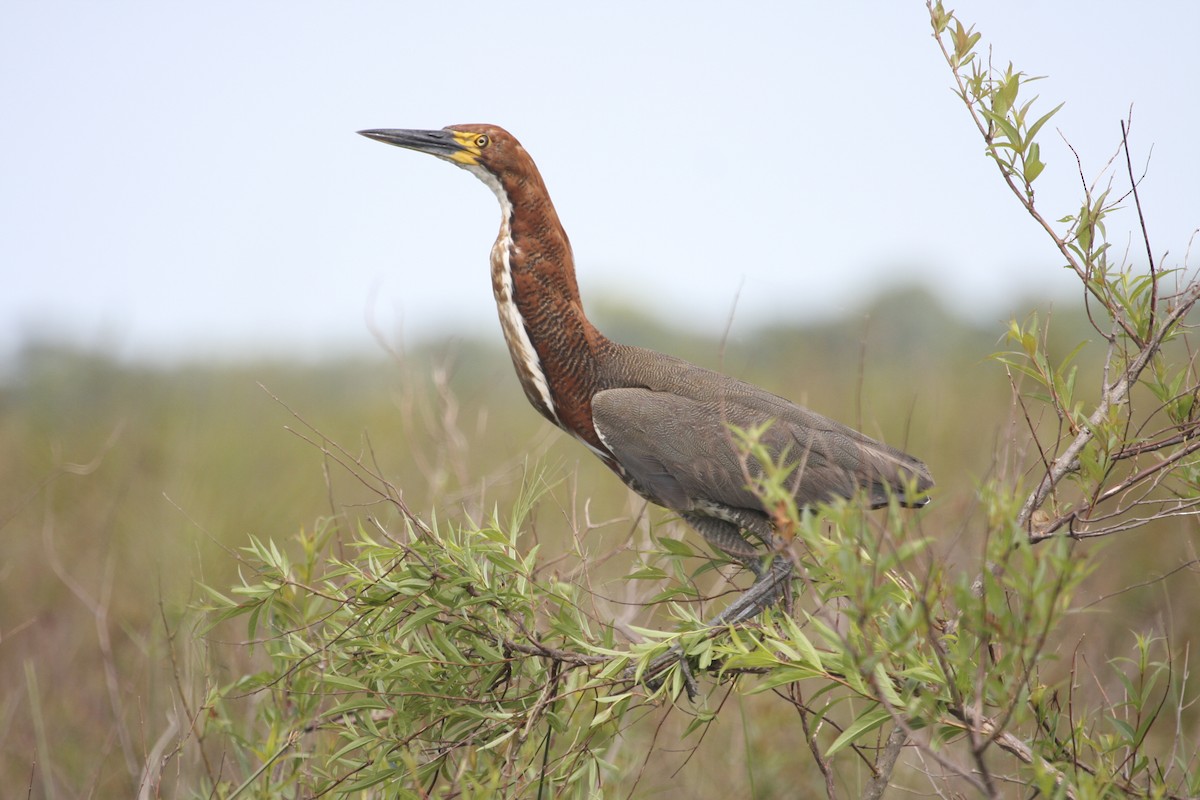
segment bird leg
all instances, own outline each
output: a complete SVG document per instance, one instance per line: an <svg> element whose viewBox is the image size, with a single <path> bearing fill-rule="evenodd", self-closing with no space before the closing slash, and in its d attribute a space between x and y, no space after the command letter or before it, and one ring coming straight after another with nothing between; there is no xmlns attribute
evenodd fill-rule
<svg viewBox="0 0 1200 800"><path fill-rule="evenodd" d="M713 546L743 564L755 574L755 582L719 615L707 623L709 627L738 623L752 618L775 602L787 587L787 579L792 572L791 560L782 554L779 539L769 525L762 519L748 515L737 524L719 518L686 513L683 518ZM760 540L768 552L777 555L769 568L764 569L759 553L741 533L743 528Z"/></svg>
<svg viewBox="0 0 1200 800"><path fill-rule="evenodd" d="M774 604L787 589L787 581L793 571L793 564L786 557L778 557L772 563L769 569L763 570L759 566L759 575L754 584L740 595L716 617L706 623L710 627L738 624L753 618Z"/></svg>
<svg viewBox="0 0 1200 800"><path fill-rule="evenodd" d="M686 513L683 518L713 546L748 567L756 576L754 584L743 592L718 615L706 623L707 628L738 624L753 618L772 605L787 591L788 579L793 574L793 566L790 559L779 552L778 539L768 525L747 521L746 529L760 539L769 551L777 554L769 568L764 569L757 552L741 533L738 526L722 519ZM689 700L695 700L698 694L698 686L689 664L680 646L674 643L669 651L653 660L645 672L650 676L647 685L656 686L655 674L671 661L678 661Z"/></svg>

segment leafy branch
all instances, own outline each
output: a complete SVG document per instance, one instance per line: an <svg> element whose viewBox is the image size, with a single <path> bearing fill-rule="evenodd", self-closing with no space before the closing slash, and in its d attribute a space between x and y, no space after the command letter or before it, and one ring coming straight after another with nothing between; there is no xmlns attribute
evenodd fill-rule
<svg viewBox="0 0 1200 800"><path fill-rule="evenodd" d="M1084 200L1078 212L1058 220L1067 227L1060 231L1036 207L1034 184L1045 168L1036 136L1063 104L1033 119L1036 97L1019 103L1021 90L1034 79L1008 65L1002 72L984 64L977 51L980 36L937 2L928 3L935 38L954 77L956 91L984 141L986 151L1015 197L1048 235L1085 290L1085 303L1096 300L1111 324L1092 323L1108 345L1098 400L1087 415L1080 409L1075 368L1068 365L1083 344L1058 366L1050 365L1036 317L1027 324L1011 323L1008 340L1019 349L996 356L1008 367L1038 384L1042 392L1031 396L1048 404L1069 435L1039 449L1043 471L1021 508L1017 521L1028 529L1032 541L1040 541L1066 528L1068 536L1093 537L1132 529L1125 513L1153 504L1155 511L1137 522L1196 512L1194 502L1177 498L1197 493L1194 402L1200 387L1191 358L1174 368L1161 358L1162 350L1187 331L1183 321L1200 298L1200 284L1192 278L1168 293L1160 285L1179 269L1165 269L1154 258L1133 170L1127 123L1121 122L1121 144L1130 187L1124 196L1111 200L1112 188L1083 183ZM1133 197L1147 257L1146 274L1141 274L1130 264L1111 261L1107 232L1108 218L1127 197ZM1159 487L1167 481L1177 484L1172 496L1130 495L1139 486ZM1160 403L1144 413L1133 390L1143 384ZM1074 499L1061 494L1060 485L1071 476L1080 490ZM1054 501L1051 513L1038 514L1048 500ZM1030 433L1037 442L1040 434L1031 423ZM1127 471L1118 469L1125 460L1133 463Z"/></svg>
<svg viewBox="0 0 1200 800"><path fill-rule="evenodd" d="M978 54L979 34L931 1L930 21L961 98L1003 180L1078 278L1089 319L1103 343L1097 356L1085 341L1062 358L1052 355L1046 320L1012 321L1002 354L1034 450L1031 488L1001 476L978 483L978 516L960 523L978 536L981 576L936 552L926 517L897 506L871 514L852 501L797 510L788 469L773 463L753 431L738 434L747 457L763 467L750 480L766 508L776 509L777 549L765 557L791 561L796 578L789 603L746 625L707 628L703 606L729 591L728 564L705 559L667 526L650 529L636 548L639 562L613 575L579 546L581 531L570 531L575 550L548 561L530 541L530 515L548 481L532 477L508 518L456 524L417 517L369 459L352 456L311 428L301 435L391 506L390 517L295 537L291 548L254 538L241 556L242 582L230 592L209 589L210 636L241 620L258 662L211 695L195 726L228 733L230 757L205 762L236 765L237 783L210 765L208 790L215 796L305 797L362 792L402 797L592 797L614 784L633 796L668 715L686 718L679 739L705 736L730 695L773 700L768 726L796 714L820 785L832 800L857 785L863 798L879 799L898 769L911 769L943 794L967 791L995 799L1011 791L1077 799L1129 797L1180 798L1200 794L1195 737L1187 735L1188 669L1163 640L1137 635L1132 657L1051 667L1079 606L1076 592L1093 567L1095 548L1079 541L1142 528L1151 521L1200 512L1200 390L1185 319L1200 297L1200 285L1152 256L1125 124L1120 133L1130 190L1116 199L1111 186L1084 182L1080 210L1051 223L1036 205L1035 183L1049 167L1039 137L1060 107L1041 114L1024 89L1033 79L1011 66L994 70ZM1132 196L1149 263L1140 270L1114 259L1107 237L1110 216ZM696 684L706 691L695 703L685 698ZM1154 735L1170 718L1173 736Z"/></svg>

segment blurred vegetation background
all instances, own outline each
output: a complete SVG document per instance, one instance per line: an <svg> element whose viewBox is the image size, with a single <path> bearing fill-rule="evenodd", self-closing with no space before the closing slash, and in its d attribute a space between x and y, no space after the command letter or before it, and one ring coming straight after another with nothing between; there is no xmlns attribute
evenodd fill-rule
<svg viewBox="0 0 1200 800"><path fill-rule="evenodd" d="M526 475L543 469L555 485L538 503L532 533L548 558L564 550L581 516L603 521L589 547L598 557L618 547L637 524L678 525L631 494L588 453L543 422L524 400L498 333L483 341L456 339L384 348L372 357L325 362L192 363L158 368L121 362L103 353L46 342L30 343L2 379L0 404L0 785L37 797L154 796L141 781L146 763L173 757L181 698L202 697L253 658L238 626L199 636L193 607L201 598L198 582L222 589L237 581L235 556L250 535L281 540L300 529L350 525L384 509L320 450L321 437L378 465L417 515L476 519L513 501ZM1008 325L1003 317L969 324L920 288L881 292L865 309L829 323L755 328L740 318L728 340L680 336L610 301L589 309L598 325L617 341L652 347L751 381L918 455L928 462L939 485L923 522L945 559L977 564L980 542L972 523L976 484L1017 452L1016 463L1031 464L1025 422L1002 364L990 359ZM1133 652L1131 629L1158 631L1180 649L1194 642L1200 593L1169 590L1196 582L1195 567L1161 577L1196 557L1196 523L1177 519L1085 547L1106 547L1106 557L1081 594L1104 602L1071 618L1071 630L1056 632L1061 661L1088 658L1095 664ZM813 767L796 750L805 746L795 717L761 697L726 712L702 740L672 741L687 721L647 716L627 736L656 744L633 796L704 797L793 794ZM1018 319L1035 310L1051 319L1051 349L1060 356L1094 334L1075 301L1063 312L1033 300L1013 311ZM188 796L196 784L192 765L178 758L163 771L162 796Z"/></svg>

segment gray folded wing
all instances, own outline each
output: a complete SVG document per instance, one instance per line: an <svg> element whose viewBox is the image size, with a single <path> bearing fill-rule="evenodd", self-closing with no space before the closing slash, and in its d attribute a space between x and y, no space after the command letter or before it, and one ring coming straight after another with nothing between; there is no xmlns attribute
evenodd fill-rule
<svg viewBox="0 0 1200 800"><path fill-rule="evenodd" d="M761 441L776 460L785 455L787 464L796 466L791 478L796 501L801 507L838 497L850 497L863 488L871 506L887 504L889 492L902 497L911 483L921 492L933 484L924 465L912 457L774 395L735 381L712 399L697 399L674 392L635 388L607 389L596 394L592 402L593 422L602 439L641 494L662 505L680 511L718 507L762 511L762 504L749 488L750 478L762 473L758 462L744 460L729 426L747 429L771 422Z"/></svg>

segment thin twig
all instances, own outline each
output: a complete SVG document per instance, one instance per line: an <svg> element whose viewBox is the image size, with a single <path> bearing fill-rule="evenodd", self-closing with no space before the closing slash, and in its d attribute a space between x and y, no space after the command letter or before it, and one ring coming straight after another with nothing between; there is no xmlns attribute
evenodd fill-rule
<svg viewBox="0 0 1200 800"><path fill-rule="evenodd" d="M1179 297L1179 303L1163 320L1114 384L1106 388L1098 404L1081 431L1052 466L1026 500L1018 516L1018 525L1028 527L1033 512L1042 505L1052 489L1075 468L1076 461L1086 445L1093 439L1095 429L1099 428L1106 419L1110 409L1124 402L1144 369L1160 349L1164 339L1178 321L1190 311L1200 297L1200 283L1190 285Z"/></svg>
<svg viewBox="0 0 1200 800"><path fill-rule="evenodd" d="M1122 120L1120 124L1126 164L1140 227L1146 249L1151 280L1150 290L1149 315L1147 326L1147 331L1153 331L1156 316L1158 295L1157 291L1158 275L1138 191L1138 180L1134 178L1128 141L1128 130L1126 122Z"/></svg>

